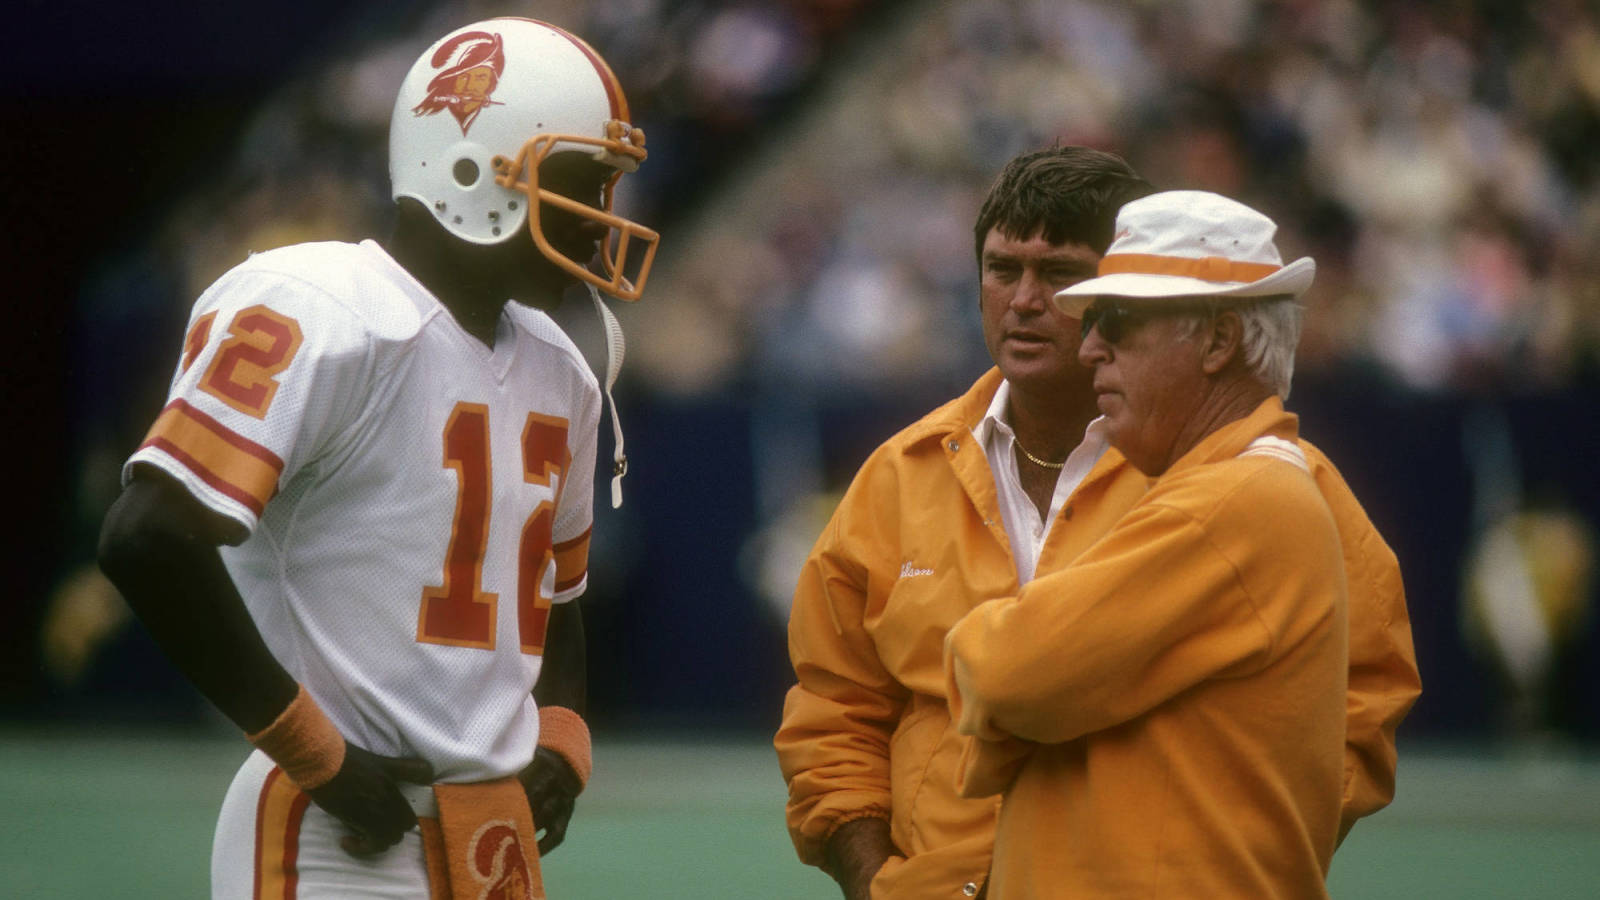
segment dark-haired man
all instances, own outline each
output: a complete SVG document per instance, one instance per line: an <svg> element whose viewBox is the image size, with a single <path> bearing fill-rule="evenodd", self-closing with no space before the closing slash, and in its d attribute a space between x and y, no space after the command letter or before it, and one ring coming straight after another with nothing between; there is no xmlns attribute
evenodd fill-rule
<svg viewBox="0 0 1600 900"><path fill-rule="evenodd" d="M946 632L981 601L1011 596L1037 576L1060 569L1105 533L1144 494L1149 481L1109 447L1089 370L1079 363L1080 322L1052 304L1055 293L1094 276L1122 205L1154 192L1121 158L1070 145L1026 154L1007 164L982 205L974 231L980 274L979 312L987 346L996 365L969 390L889 439L865 462L800 572L789 628L790 652L796 675L774 743L789 789L788 826L801 860L830 872L848 898L974 897L984 884L993 847L998 800L964 798L956 792L962 742L951 718L941 661ZM1316 475L1340 521L1351 578L1367 588L1354 601L1346 826L1387 803L1393 792L1393 731L1417 694L1417 676L1397 563L1331 465L1311 449Z"/></svg>

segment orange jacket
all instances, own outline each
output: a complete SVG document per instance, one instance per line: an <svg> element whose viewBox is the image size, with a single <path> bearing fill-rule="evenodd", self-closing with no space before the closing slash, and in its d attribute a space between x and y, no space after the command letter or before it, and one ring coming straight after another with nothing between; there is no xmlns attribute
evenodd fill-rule
<svg viewBox="0 0 1600 900"><path fill-rule="evenodd" d="M962 897L965 884L981 884L989 866L999 800L962 798L956 791L962 742L949 717L941 660L945 634L981 600L1017 595L1017 580L986 457L972 435L1002 379L993 369L967 392L890 438L865 462L800 572L789 628L789 649L799 683L789 691L775 744L788 789L787 824L801 860L819 866L834 828L857 817L889 818L894 843L910 858L891 860L874 882L874 896L911 898ZM1395 728L1417 696L1419 685L1397 562L1331 465L1302 441L1341 529L1353 606L1345 822L1385 806L1393 794ZM1150 481L1110 450L1085 478L1050 529L1038 564L1040 575L1062 568L1102 535L1145 493Z"/></svg>
<svg viewBox="0 0 1600 900"><path fill-rule="evenodd" d="M1343 785L1348 627L1344 568L1337 526L1308 469L1273 456L1239 455L1260 435L1294 440L1297 420L1273 397L1248 416L1216 430L1170 468L1106 536L1066 567L1031 581L1017 596L983 603L950 630L946 643L947 691L959 731L972 736L964 777L988 785L1014 777L1001 809L989 895L996 899L1065 897L1326 897L1324 881L1338 838ZM1014 746L1033 741L1018 770L1008 749L995 760L983 748ZM1009 773L1002 779L984 770L996 764Z"/></svg>

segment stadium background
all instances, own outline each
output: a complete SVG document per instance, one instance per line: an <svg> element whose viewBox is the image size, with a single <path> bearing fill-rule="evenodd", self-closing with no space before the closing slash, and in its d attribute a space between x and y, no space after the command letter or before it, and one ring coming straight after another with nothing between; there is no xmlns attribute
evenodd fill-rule
<svg viewBox="0 0 1600 900"><path fill-rule="evenodd" d="M489 2L301 0L255 9L177 0L117 6L25 0L2 41L3 193L13 291L4 352L11 590L0 665L0 878L13 896L198 895L213 813L242 746L171 670L89 566L98 519L116 492L116 470L158 408L189 302L244 252L305 239L352 239L386 230L385 133L395 83L432 36L488 14L534 15L584 34L615 67L650 143L650 162L622 183L626 214L664 232L662 255L644 303L618 309L631 343L618 399L633 468L621 512L600 503L589 596L591 695L601 773L549 873L577 896L831 896L826 880L794 862L781 828L782 787L766 742L788 679L781 626L790 578L836 495L872 446L983 370L969 227L990 178L1010 155L1062 140L1120 152L1159 186L1217 189L1273 214L1285 253L1319 260L1291 406L1345 474L1402 561L1425 692L1402 730L1398 802L1359 828L1334 863L1335 897L1588 897L1600 882L1600 618L1596 613L1600 476L1600 12L1588 1L1195 0L1164 2L918 0ZM576 304L567 326L596 361L596 327Z"/></svg>

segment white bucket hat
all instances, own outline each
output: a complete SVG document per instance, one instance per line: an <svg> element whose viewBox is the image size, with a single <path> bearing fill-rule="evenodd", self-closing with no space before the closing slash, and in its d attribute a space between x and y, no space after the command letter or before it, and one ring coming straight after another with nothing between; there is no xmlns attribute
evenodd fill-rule
<svg viewBox="0 0 1600 900"><path fill-rule="evenodd" d="M1214 296L1220 297L1299 296L1309 288L1315 275L1315 262L1307 256L1285 266L1273 240L1277 226L1270 218L1245 205L1214 193L1199 191L1167 191L1127 203L1117 215L1115 237L1098 266L1098 276L1067 288L1053 297L1058 308L1067 315L1079 317L1097 295L1143 298Z"/></svg>

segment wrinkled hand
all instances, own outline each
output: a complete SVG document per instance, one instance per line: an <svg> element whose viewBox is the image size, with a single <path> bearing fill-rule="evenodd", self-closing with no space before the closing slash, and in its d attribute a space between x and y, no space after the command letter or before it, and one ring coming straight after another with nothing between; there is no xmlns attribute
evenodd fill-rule
<svg viewBox="0 0 1600 900"><path fill-rule="evenodd" d="M562 843L569 821L574 810L576 798L583 788L583 784L569 763L556 752L544 747L538 747L531 763L518 775L528 799L536 830L544 832L537 842L540 855L546 855Z"/></svg>
<svg viewBox="0 0 1600 900"><path fill-rule="evenodd" d="M341 848L354 857L368 857L388 849L398 842L404 834L418 825L416 814L396 786L397 781L429 785L433 780L432 767L423 759L382 757L346 742L344 760L338 773L328 783L308 792L314 802L343 823L352 832L341 839Z"/></svg>

